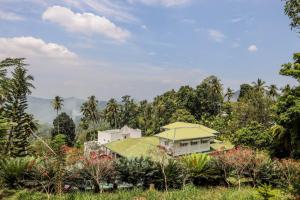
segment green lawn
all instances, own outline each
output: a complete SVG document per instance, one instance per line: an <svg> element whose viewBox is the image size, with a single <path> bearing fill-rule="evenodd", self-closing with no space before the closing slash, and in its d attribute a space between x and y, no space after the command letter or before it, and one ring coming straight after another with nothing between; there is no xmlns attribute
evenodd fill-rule
<svg viewBox="0 0 300 200"><path fill-rule="evenodd" d="M124 190L120 190L114 193L93 194L91 193L77 193L64 195L60 198L57 196L52 196L51 199L56 200L62 199L63 200L109 200L172 200L235 200L259 200L261 199L258 195L255 189L248 187L244 187L239 191L234 188L229 188L231 189L221 187L211 188L199 188L188 186L181 190L174 190L167 193L166 192L150 191L144 191L137 189L128 191ZM11 200L47 200L47 195L39 193L30 192L23 190L15 193L8 194L4 199ZM288 195L278 190L274 190L275 197L271 198L273 200L283 200L288 199ZM1 198L1 192L0 194L0 200Z"/></svg>

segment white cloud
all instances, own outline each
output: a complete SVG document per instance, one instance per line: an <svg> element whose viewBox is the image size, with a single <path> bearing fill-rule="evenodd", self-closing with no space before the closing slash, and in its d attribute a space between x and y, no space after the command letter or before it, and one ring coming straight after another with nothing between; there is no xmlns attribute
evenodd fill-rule
<svg viewBox="0 0 300 200"><path fill-rule="evenodd" d="M231 21L233 23L237 23L243 21L243 18L239 17L235 17L237 18L232 18Z"/></svg>
<svg viewBox="0 0 300 200"><path fill-rule="evenodd" d="M62 59L72 59L76 57L76 54L70 51L65 47L61 45L53 43L47 43L41 39L32 37L14 37L12 38L0 38L0 56L1 58L8 57L18 57L35 58L39 58Z"/></svg>
<svg viewBox="0 0 300 200"><path fill-rule="evenodd" d="M250 52L254 52L258 51L258 49L256 45L250 45L248 48L249 53Z"/></svg>
<svg viewBox="0 0 300 200"><path fill-rule="evenodd" d="M24 18L16 14L11 12L3 11L0 10L0 20L15 21L19 21L24 19Z"/></svg>
<svg viewBox="0 0 300 200"><path fill-rule="evenodd" d="M223 33L217 30L214 30L212 29L208 31L211 38L216 42L223 42L223 41L226 37Z"/></svg>
<svg viewBox="0 0 300 200"><path fill-rule="evenodd" d="M142 25L141 28L145 30L148 30L148 27L146 25Z"/></svg>
<svg viewBox="0 0 300 200"><path fill-rule="evenodd" d="M116 1L106 0L99 1L95 0L83 0L85 1L71 0L73 1L80 2L82 5L82 7L87 7L91 8L96 11L100 13L101 15L113 17L115 19L119 21L126 22L135 22L139 21L138 19L129 12L129 8L127 8L127 6L123 4L118 4Z"/></svg>
<svg viewBox="0 0 300 200"><path fill-rule="evenodd" d="M109 38L119 41L126 41L130 36L130 32L117 26L105 17L101 17L90 13L75 13L69 9L64 7L58 6L51 6L43 13L42 17L44 20L48 20L54 23L56 23L63 27L67 30L73 32L78 32L86 34L91 34L95 33L97 34L101 34Z"/></svg>
<svg viewBox="0 0 300 200"><path fill-rule="evenodd" d="M166 7L170 7L175 6L184 5L190 2L190 0L127 0L131 3L133 3L137 2L142 3L148 5L162 5Z"/></svg>

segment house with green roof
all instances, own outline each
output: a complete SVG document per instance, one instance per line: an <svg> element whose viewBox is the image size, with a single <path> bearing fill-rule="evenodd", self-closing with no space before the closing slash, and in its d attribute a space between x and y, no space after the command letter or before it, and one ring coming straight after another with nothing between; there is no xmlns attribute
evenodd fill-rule
<svg viewBox="0 0 300 200"><path fill-rule="evenodd" d="M104 154L110 155L113 157L124 157L128 158L141 157L152 157L151 151L152 153L158 148L164 148L169 155L174 157L194 153L202 153L227 150L233 148L233 145L215 139L218 132L202 125L189 123L179 122L175 122L162 127L163 131L156 135L150 137L130 138L110 142L102 145L101 149Z"/></svg>
<svg viewBox="0 0 300 200"><path fill-rule="evenodd" d="M164 131L154 136L159 137L159 143L161 147L165 148L168 153L173 156L179 156L187 154L208 152L211 151L211 144L215 139L218 132L202 125L189 123L179 122L174 122L176 123L169 124L163 127Z"/></svg>

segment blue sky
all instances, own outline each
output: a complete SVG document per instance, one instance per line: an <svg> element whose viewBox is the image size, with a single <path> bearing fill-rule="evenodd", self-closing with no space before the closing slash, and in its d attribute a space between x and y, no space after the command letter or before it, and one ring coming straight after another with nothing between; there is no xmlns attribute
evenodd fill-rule
<svg viewBox="0 0 300 200"><path fill-rule="evenodd" d="M278 75L281 64L290 61L293 53L299 51L300 43L299 35L290 29L289 25L290 21L283 13L283 2L279 0L139 0L53 0L46 1L40 0L0 0L0 58L11 57L26 57L29 64L30 73L34 75L36 88L32 95L52 98L55 94L66 97L73 96L84 98L93 94L99 98L105 100L111 97L118 98L125 94L129 94L138 99L149 99L167 90L188 84L194 86L198 84L206 77L210 75L216 75L221 79L224 88L229 87L237 90L241 83L250 83L260 77L269 84L276 84L282 86L288 83L294 83L291 79Z"/></svg>

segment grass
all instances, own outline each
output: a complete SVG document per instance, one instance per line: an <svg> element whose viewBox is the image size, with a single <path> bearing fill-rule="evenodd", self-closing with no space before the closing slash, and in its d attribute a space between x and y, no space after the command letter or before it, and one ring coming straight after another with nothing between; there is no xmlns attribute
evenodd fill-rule
<svg viewBox="0 0 300 200"><path fill-rule="evenodd" d="M51 196L51 200L99 200L97 199L106 200L171 200L258 200L263 199L258 196L258 192L254 188L248 187L241 188L240 192L235 188L226 188L222 187L210 188L197 188L192 186L188 186L181 190L174 190L167 193L153 190L154 191L143 191L139 189L129 190L119 190L114 193L107 193L97 194L81 192L75 193L64 194L61 198L57 196ZM11 200L47 200L47 195L40 193L23 190L8 195L4 199ZM288 199L288 195L279 190L274 190L275 197L271 198L271 200L283 200ZM0 200L1 198L1 191L0 193Z"/></svg>

